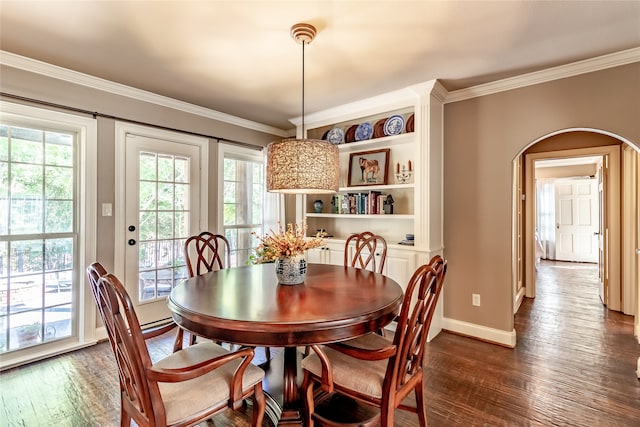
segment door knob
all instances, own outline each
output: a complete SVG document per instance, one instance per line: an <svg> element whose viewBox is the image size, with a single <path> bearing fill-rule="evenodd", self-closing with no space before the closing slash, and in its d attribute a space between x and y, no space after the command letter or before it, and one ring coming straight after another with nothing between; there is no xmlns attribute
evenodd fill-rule
<svg viewBox="0 0 640 427"><path fill-rule="evenodd" d="M130 225L129 227L128 225L128 231L132 232L135 231L136 227L134 225Z"/></svg>
<svg viewBox="0 0 640 427"><path fill-rule="evenodd" d="M129 239L128 242L129 245L132 246L136 244L136 240L134 239Z"/></svg>

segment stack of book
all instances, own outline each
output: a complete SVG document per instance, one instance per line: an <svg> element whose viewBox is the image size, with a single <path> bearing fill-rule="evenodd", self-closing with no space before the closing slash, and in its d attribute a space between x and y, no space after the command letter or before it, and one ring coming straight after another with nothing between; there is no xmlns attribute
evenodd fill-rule
<svg viewBox="0 0 640 427"><path fill-rule="evenodd" d="M332 205L332 212L339 214L385 214L384 205L387 195L379 191L367 191L369 192L350 193L333 196L331 203Z"/></svg>

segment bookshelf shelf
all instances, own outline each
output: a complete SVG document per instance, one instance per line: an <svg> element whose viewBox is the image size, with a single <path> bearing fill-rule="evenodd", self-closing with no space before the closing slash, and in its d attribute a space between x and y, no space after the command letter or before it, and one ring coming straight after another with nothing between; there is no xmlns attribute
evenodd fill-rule
<svg viewBox="0 0 640 427"><path fill-rule="evenodd" d="M320 213L307 213L306 216L313 218L326 218L349 219L368 219L385 220L383 219L392 220L413 220L416 216L409 214L342 214Z"/></svg>

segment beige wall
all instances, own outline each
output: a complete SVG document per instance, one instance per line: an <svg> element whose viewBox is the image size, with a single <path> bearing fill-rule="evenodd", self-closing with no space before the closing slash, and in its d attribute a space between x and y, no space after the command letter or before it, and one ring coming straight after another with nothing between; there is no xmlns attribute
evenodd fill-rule
<svg viewBox="0 0 640 427"><path fill-rule="evenodd" d="M279 137L166 107L106 92L2 65L0 69L1 77L0 88L3 93L25 97L127 119L185 131L263 146ZM98 158L97 213L102 203L113 203L116 212L115 187L115 119L98 117ZM97 260L104 264L108 270L114 266L114 217L105 217L99 216L97 220ZM217 160L216 141L210 138L209 174L209 227L215 227L217 223ZM3 101L16 102L8 97Z"/></svg>
<svg viewBox="0 0 640 427"><path fill-rule="evenodd" d="M512 261L512 174L513 160L528 146L544 136L568 128L590 128L613 133L640 147L640 63L632 64L453 103L445 105L444 155L444 225L445 255L449 261L444 308L445 317L509 332L513 330ZM482 305L478 307L471 306L472 293L480 293Z"/></svg>

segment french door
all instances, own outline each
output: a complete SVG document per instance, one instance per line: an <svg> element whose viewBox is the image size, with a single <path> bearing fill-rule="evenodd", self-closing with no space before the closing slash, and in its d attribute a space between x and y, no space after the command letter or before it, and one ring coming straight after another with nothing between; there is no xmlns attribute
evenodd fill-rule
<svg viewBox="0 0 640 427"><path fill-rule="evenodd" d="M136 311L142 325L152 323L171 317L165 300L172 289L188 276L183 251L183 245L186 238L207 228L202 208L207 201L202 192L202 171L201 158L206 158L206 139L199 144L173 134L156 136L128 132L124 139L124 220L116 223L120 227L125 285L136 306Z"/></svg>

